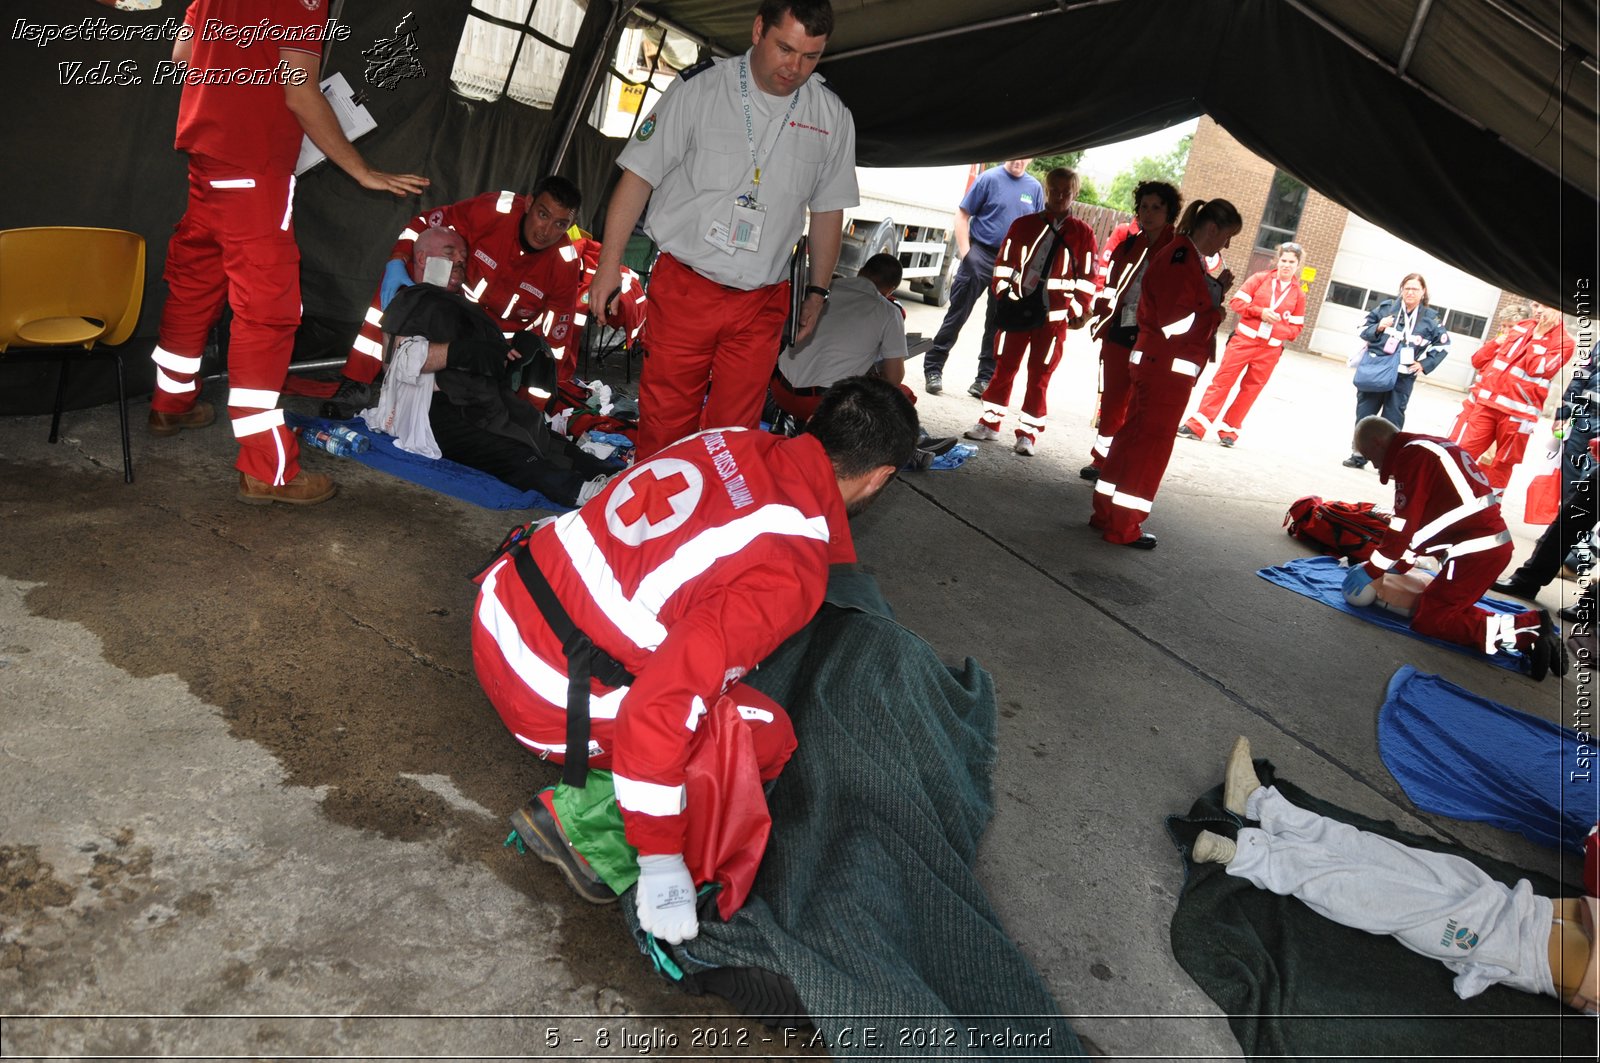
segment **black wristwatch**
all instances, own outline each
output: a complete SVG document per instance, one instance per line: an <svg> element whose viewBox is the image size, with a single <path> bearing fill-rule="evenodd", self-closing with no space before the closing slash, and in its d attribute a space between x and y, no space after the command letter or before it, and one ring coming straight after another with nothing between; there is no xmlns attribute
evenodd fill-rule
<svg viewBox="0 0 1600 1063"><path fill-rule="evenodd" d="M804 293L808 296L815 294L821 296L826 303L830 294L830 288L814 285L807 285Z"/></svg>

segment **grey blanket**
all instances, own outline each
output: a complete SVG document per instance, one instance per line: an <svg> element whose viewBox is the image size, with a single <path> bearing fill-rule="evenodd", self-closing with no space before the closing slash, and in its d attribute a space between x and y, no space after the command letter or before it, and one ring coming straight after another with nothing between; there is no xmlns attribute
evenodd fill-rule
<svg viewBox="0 0 1600 1063"><path fill-rule="evenodd" d="M970 659L959 672L945 666L925 642L893 621L870 576L836 576L826 603L812 623L777 650L747 681L787 707L795 723L800 747L770 796L774 832L751 897L730 923L704 922L698 938L669 952L688 978L714 967L757 967L787 975L835 1057L1058 1058L1083 1054L1077 1039L1043 982L1000 925L973 871L978 844L990 816L996 713L992 679ZM637 935L632 903L621 905Z"/></svg>

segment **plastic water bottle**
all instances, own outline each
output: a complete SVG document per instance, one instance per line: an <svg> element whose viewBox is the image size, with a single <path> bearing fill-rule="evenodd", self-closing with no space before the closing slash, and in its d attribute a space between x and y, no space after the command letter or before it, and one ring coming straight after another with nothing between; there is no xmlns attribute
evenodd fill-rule
<svg viewBox="0 0 1600 1063"><path fill-rule="evenodd" d="M370 447L370 440L365 436L345 426L331 426L324 428L304 427L299 432L302 442L309 446L339 457L346 457L367 451Z"/></svg>

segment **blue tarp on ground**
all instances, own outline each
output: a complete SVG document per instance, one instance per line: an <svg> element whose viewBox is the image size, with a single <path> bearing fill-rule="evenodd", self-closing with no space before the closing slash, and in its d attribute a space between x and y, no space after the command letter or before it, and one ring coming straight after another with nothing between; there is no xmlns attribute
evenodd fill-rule
<svg viewBox="0 0 1600 1063"><path fill-rule="evenodd" d="M1408 665L1392 676L1378 722L1379 755L1412 802L1425 811L1460 819L1485 822L1519 833L1540 844L1582 855L1584 839L1600 815L1600 786L1596 780L1593 737L1510 708L1471 693L1435 675L1423 673ZM1581 708L1583 720L1592 720L1589 700L1572 699L1568 711Z"/></svg>
<svg viewBox="0 0 1600 1063"><path fill-rule="evenodd" d="M536 491L520 491L489 474L445 459L430 459L398 449L395 438L372 432L360 417L341 421L286 412L285 419L291 428L340 426L350 428L368 437L372 447L367 451L348 458L388 474L483 508L503 510L532 508L560 512L569 508L555 503Z"/></svg>
<svg viewBox="0 0 1600 1063"><path fill-rule="evenodd" d="M1294 559L1282 565L1260 569L1257 574L1268 581L1328 605L1345 613L1414 638L1475 657L1511 671L1520 671L1520 656L1504 653L1487 657L1470 648L1415 633L1410 630L1407 618L1374 606L1359 608L1349 605L1343 596L1342 583L1347 570L1337 559L1325 555ZM1480 606L1498 613L1515 613L1527 607L1520 604L1485 596L1478 601Z"/></svg>

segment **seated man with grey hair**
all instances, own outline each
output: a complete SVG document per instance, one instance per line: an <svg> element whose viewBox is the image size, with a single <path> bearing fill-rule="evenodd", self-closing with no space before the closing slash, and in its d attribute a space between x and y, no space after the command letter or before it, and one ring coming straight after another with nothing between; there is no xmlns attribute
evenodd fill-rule
<svg viewBox="0 0 1600 1063"><path fill-rule="evenodd" d="M399 448L428 457L442 457L486 472L520 490L534 490L561 506L578 506L598 492L616 470L550 430L542 413L514 394L526 374L544 374L553 388L556 364L546 343L533 332L520 332L509 342L485 313L460 293L467 256L465 239L451 229L435 226L417 237L410 266L414 284L397 292L384 313L382 323L389 367L377 405L360 414L374 431L396 436Z"/></svg>

